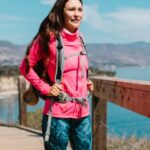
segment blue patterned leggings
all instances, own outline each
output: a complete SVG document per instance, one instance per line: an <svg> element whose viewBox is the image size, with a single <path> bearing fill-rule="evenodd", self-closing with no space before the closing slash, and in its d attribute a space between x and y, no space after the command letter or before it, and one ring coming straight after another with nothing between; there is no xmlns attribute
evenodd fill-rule
<svg viewBox="0 0 150 150"><path fill-rule="evenodd" d="M52 117L50 131L50 137L48 142L44 142L45 150L66 150L69 139L73 150L91 150L92 148L92 138L91 127L90 116L89 116L78 119L66 118L58 118ZM42 120L42 124L43 138L44 136L46 131L48 116L44 115Z"/></svg>

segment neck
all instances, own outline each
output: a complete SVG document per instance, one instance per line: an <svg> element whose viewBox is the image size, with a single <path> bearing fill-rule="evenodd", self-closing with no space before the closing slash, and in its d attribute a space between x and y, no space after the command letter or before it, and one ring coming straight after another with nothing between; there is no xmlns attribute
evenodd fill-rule
<svg viewBox="0 0 150 150"><path fill-rule="evenodd" d="M71 30L64 27L65 30L69 33L74 33L78 30L77 29Z"/></svg>

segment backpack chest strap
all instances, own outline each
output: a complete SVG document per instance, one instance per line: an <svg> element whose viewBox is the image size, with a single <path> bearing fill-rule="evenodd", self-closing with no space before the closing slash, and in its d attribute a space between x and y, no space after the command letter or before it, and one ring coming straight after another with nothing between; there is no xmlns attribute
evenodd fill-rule
<svg viewBox="0 0 150 150"><path fill-rule="evenodd" d="M65 103L71 101L75 101L79 103L83 106L86 107L87 106L88 96L86 97L72 97L67 94L68 93L62 92L61 92L57 98L54 100L60 102L61 103Z"/></svg>

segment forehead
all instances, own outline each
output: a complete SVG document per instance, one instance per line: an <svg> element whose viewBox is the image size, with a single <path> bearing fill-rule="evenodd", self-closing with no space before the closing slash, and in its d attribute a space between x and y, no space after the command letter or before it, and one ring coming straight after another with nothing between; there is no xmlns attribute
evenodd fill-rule
<svg viewBox="0 0 150 150"><path fill-rule="evenodd" d="M81 0L68 0L65 5L65 7L82 7L82 5L80 1Z"/></svg>

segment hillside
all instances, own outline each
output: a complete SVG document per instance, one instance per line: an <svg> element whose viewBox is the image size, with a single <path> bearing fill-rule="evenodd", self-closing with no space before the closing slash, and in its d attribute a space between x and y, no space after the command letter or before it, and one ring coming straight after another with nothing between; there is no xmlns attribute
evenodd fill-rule
<svg viewBox="0 0 150 150"><path fill-rule="evenodd" d="M0 41L0 66L11 66L18 65L25 52L26 46L27 45L17 45L12 43L8 41Z"/></svg>
<svg viewBox="0 0 150 150"><path fill-rule="evenodd" d="M90 62L90 66L92 66L96 67L100 69L111 70L115 69L116 67L129 66L142 66L146 65L149 66L150 64L150 43L140 42L134 42L136 43L120 44L105 43L103 44L87 44L87 46L88 54ZM0 41L0 66L4 66L8 65L10 66L14 65L18 65L26 50L26 45L17 45L12 43L8 41Z"/></svg>
<svg viewBox="0 0 150 150"><path fill-rule="evenodd" d="M113 44L109 43L103 44L93 44L87 45L87 47L89 54L91 65L97 66L98 68L111 69L115 69L116 67L131 66L149 66L150 64L150 43L140 42L134 42L136 43L122 44Z"/></svg>

